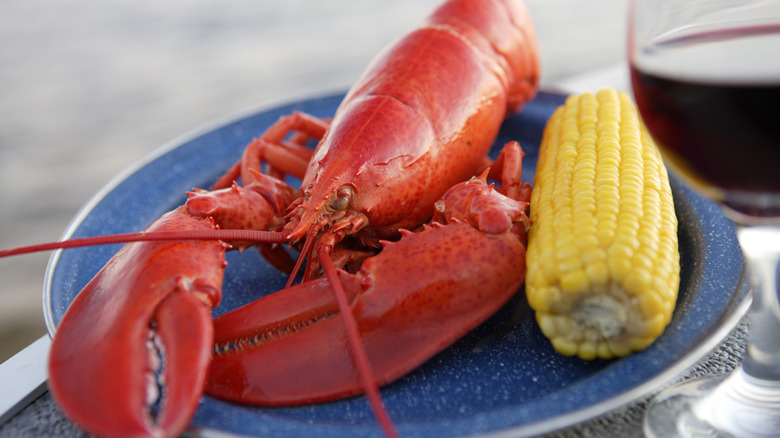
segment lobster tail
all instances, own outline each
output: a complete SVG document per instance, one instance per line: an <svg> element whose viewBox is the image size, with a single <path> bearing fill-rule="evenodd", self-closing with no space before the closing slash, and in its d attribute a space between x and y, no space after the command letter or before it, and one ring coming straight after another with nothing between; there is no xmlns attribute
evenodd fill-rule
<svg viewBox="0 0 780 438"><path fill-rule="evenodd" d="M442 26L462 35L482 53L487 61L495 64L494 72L501 80L504 85L508 99L508 112L517 112L523 104L533 98L537 91L539 79L539 55L537 39L531 17L525 5L521 2L506 0L454 0L445 3L430 16L428 23L432 27Z"/></svg>

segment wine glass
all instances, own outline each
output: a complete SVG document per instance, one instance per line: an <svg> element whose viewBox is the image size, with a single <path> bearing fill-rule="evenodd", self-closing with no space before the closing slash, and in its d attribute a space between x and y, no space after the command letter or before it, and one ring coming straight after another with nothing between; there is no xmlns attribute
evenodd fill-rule
<svg viewBox="0 0 780 438"><path fill-rule="evenodd" d="M645 433L652 437L695 436L780 437L780 39L780 0L632 0L630 12L629 37L629 57L634 95L643 120L660 148L670 169L698 191L721 205L726 215L736 223L738 238L751 272L752 298L748 344L742 365L726 378L707 378L690 381L661 392L649 405L645 420Z"/></svg>

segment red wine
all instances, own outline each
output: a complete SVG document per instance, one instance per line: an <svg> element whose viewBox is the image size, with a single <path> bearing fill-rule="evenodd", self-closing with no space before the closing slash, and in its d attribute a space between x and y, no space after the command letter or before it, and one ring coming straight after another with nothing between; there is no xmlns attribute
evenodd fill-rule
<svg viewBox="0 0 780 438"><path fill-rule="evenodd" d="M653 49L637 56L632 60L631 79L637 104L644 121L671 166L716 200L728 203L749 204L753 201L734 202L735 195L758 194L769 196L776 202L780 199L780 27L740 29L684 37L657 44ZM746 210L747 205L730 205L739 210ZM770 214L780 213L780 205L776 205Z"/></svg>

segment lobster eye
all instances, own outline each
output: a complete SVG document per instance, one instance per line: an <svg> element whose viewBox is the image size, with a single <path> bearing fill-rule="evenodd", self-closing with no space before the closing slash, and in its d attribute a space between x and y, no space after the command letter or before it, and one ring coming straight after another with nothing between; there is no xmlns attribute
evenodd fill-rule
<svg viewBox="0 0 780 438"><path fill-rule="evenodd" d="M333 202L333 207L338 210L345 210L349 205L351 199L354 193L354 191L351 186L345 185L340 187L336 192L336 197Z"/></svg>

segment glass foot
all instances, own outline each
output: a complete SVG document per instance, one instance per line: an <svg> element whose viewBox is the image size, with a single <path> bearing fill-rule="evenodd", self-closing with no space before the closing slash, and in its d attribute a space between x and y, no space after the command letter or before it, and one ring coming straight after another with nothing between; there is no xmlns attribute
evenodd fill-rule
<svg viewBox="0 0 780 438"><path fill-rule="evenodd" d="M647 437L761 437L780 437L780 385L776 382L759 381L748 376L740 368L727 378L706 378L694 380L663 391L650 404L645 417L644 430Z"/></svg>

